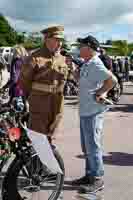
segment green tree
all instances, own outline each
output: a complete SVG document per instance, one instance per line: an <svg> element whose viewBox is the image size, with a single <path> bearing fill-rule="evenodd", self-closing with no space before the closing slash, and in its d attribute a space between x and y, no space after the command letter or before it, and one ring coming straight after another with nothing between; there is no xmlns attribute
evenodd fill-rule
<svg viewBox="0 0 133 200"><path fill-rule="evenodd" d="M115 47L117 52L117 55L122 56L127 56L129 51L129 49L128 42L125 40L115 40L117 41L113 41L112 45L113 43L113 47Z"/></svg>
<svg viewBox="0 0 133 200"><path fill-rule="evenodd" d="M29 34L25 39L24 44L23 44L26 49L33 49L40 48L42 45L42 40L40 35L39 34L39 33L34 32L36 33L33 32Z"/></svg>
<svg viewBox="0 0 133 200"><path fill-rule="evenodd" d="M12 46L16 44L17 42L18 37L17 33L9 24L5 17L1 14L0 15L0 46L8 46L6 45Z"/></svg>
<svg viewBox="0 0 133 200"><path fill-rule="evenodd" d="M64 49L68 51L72 48L71 47L66 38L65 37L62 41L62 49Z"/></svg>
<svg viewBox="0 0 133 200"><path fill-rule="evenodd" d="M6 19L1 13L0 16L0 46L12 46L16 44L23 43L24 39L22 33L21 35L16 32L10 25L8 21Z"/></svg>
<svg viewBox="0 0 133 200"><path fill-rule="evenodd" d="M128 46L128 55L132 55L131 54L133 51L133 43L129 43Z"/></svg>

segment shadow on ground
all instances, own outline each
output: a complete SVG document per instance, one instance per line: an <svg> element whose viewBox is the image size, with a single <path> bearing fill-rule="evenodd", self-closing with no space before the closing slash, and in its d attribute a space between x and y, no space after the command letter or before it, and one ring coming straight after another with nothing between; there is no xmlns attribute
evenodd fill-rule
<svg viewBox="0 0 133 200"><path fill-rule="evenodd" d="M77 96L65 96L64 99L67 100L73 100L77 99Z"/></svg>
<svg viewBox="0 0 133 200"><path fill-rule="evenodd" d="M125 104L122 105L120 104L116 106L109 109L111 110L108 111L113 112L121 112L132 113L133 111L133 105L127 104L123 105Z"/></svg>
<svg viewBox="0 0 133 200"><path fill-rule="evenodd" d="M123 166L133 166L133 154L130 154L122 152L108 152L110 153L106 156L103 156L104 164L112 165Z"/></svg>
<svg viewBox="0 0 133 200"><path fill-rule="evenodd" d="M110 165L125 166L133 166L133 154L130 154L122 152L109 152L108 155L104 156L103 155L104 164ZM77 155L76 157L80 159L85 159L85 157L82 153L82 155Z"/></svg>
<svg viewBox="0 0 133 200"><path fill-rule="evenodd" d="M133 86L132 82L131 84L124 84L125 87L133 87Z"/></svg>
<svg viewBox="0 0 133 200"><path fill-rule="evenodd" d="M81 154L82 155L77 155L76 158L81 159L85 159L85 155Z"/></svg>
<svg viewBox="0 0 133 200"><path fill-rule="evenodd" d="M66 105L70 105L68 106L77 105L80 103L77 101L73 101L75 102L67 102L63 104Z"/></svg>
<svg viewBox="0 0 133 200"><path fill-rule="evenodd" d="M128 93L124 92L123 95L132 96L133 96L133 93Z"/></svg>

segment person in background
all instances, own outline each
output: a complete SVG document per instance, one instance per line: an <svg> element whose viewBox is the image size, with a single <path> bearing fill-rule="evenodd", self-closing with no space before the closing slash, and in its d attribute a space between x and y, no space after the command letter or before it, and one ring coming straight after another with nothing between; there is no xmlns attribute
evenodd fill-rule
<svg viewBox="0 0 133 200"><path fill-rule="evenodd" d="M107 54L105 50L106 49L100 48L100 53L99 57L103 63L104 65L107 69L112 71L112 60L111 59Z"/></svg>
<svg viewBox="0 0 133 200"><path fill-rule="evenodd" d="M24 91L19 87L18 82L20 75L21 68L23 64L25 59L28 55L28 54L26 50L23 46L20 45L16 45L14 48L13 54L13 58L11 63L10 72L10 94L11 102L14 97L24 96L23 97L26 95L22 92Z"/></svg>
<svg viewBox="0 0 133 200"><path fill-rule="evenodd" d="M125 77L126 81L129 81L129 71L130 69L128 57L127 58L126 56L124 65L125 67Z"/></svg>
<svg viewBox="0 0 133 200"><path fill-rule="evenodd" d="M121 58L118 58L117 60L119 68L119 72L122 73L123 73L123 63Z"/></svg>
<svg viewBox="0 0 133 200"><path fill-rule="evenodd" d="M10 73L8 71L6 63L2 57L0 57L0 108L4 105L2 104L6 104L8 103L10 98L9 97L9 87Z"/></svg>
<svg viewBox="0 0 133 200"><path fill-rule="evenodd" d="M112 65L113 71L114 73L118 73L119 72L119 68L117 60L117 59L116 55L112 60Z"/></svg>

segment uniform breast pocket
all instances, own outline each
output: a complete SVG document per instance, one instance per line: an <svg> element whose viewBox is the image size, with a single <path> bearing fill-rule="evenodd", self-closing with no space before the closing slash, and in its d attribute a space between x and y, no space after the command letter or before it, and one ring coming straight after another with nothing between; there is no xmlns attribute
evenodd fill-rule
<svg viewBox="0 0 133 200"><path fill-rule="evenodd" d="M57 80L55 81L59 82L61 81L64 80L64 78L63 74L58 72L58 71L55 70L53 74L53 80Z"/></svg>
<svg viewBox="0 0 133 200"><path fill-rule="evenodd" d="M54 69L59 73L63 73L63 69L62 66L55 66Z"/></svg>

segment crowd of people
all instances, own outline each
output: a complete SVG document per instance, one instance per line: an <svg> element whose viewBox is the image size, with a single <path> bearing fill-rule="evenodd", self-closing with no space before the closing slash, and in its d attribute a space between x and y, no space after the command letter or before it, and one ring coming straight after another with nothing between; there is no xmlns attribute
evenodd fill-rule
<svg viewBox="0 0 133 200"><path fill-rule="evenodd" d="M116 73L122 73L125 80L128 81L129 81L129 71L132 70L132 62L129 61L131 60L127 57L120 58L115 57L113 58L112 59L112 63L113 71Z"/></svg>
<svg viewBox="0 0 133 200"><path fill-rule="evenodd" d="M85 175L79 179L72 181L72 185L81 185L79 193L86 193L92 191L97 191L105 186L103 180L104 170L102 148L103 150L102 142L103 130L104 114L108 109L103 100L104 100L105 94L112 89L117 82L116 78L111 71L121 72L126 74L126 80L129 80L129 63L127 57L125 60L125 71L123 71L123 64L121 63L121 59L116 58L111 60L106 54L106 52L102 49L99 57L97 54L100 45L97 39L90 35L85 38L79 38L80 50L80 56L82 63L80 67L75 65L72 71L72 77L70 77L71 71L70 71L73 61L71 56L63 57L60 53L64 36L64 26L53 26L41 31L44 38L43 47L29 55L25 49L21 46L14 46L14 54L10 68L10 77L6 66L1 59L0 62L0 87L9 86L9 91L10 101L17 97L28 100L29 106L29 112L30 114L28 127L37 132L47 135L50 143L52 144L58 130L63 111L64 89L65 82L69 76L72 80L74 78L79 81L80 93L79 92L80 111L79 113L80 117L80 134L82 151L85 155L86 168L85 169ZM4 82L5 74L7 74L6 83Z"/></svg>

